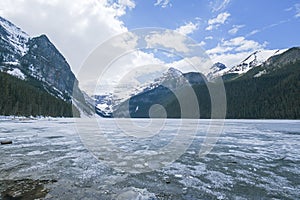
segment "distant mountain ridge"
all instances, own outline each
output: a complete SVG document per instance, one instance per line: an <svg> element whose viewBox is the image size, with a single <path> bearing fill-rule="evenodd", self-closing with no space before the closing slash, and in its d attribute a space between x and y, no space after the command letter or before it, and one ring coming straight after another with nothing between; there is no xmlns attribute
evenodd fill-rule
<svg viewBox="0 0 300 200"><path fill-rule="evenodd" d="M168 93L188 85L205 84L207 81L206 77L202 74L198 72L193 72L183 73L177 69L171 67L159 77L152 82L134 89L133 88L134 93L130 96L128 98L134 97L134 96L143 94L157 90L162 90ZM114 95L110 93L111 94L95 95L93 97L96 104L95 106L97 114L103 117L112 117L115 107L127 100L127 98L116 101L115 102ZM120 112L118 115L121 116Z"/></svg>
<svg viewBox="0 0 300 200"><path fill-rule="evenodd" d="M209 80L213 80L213 79L223 75L228 69L223 63L218 62L214 64L210 67L210 68L208 73L206 75L208 79Z"/></svg>
<svg viewBox="0 0 300 200"><path fill-rule="evenodd" d="M267 62L268 59L277 55L279 55L283 53L289 49L275 49L273 50L259 50L252 53L239 63L234 65L230 67L226 66L220 62L215 63L210 69L210 70L206 75L209 80L212 80L218 77L220 77L229 74L233 74L240 75L244 74L250 70Z"/></svg>
<svg viewBox="0 0 300 200"><path fill-rule="evenodd" d="M227 118L292 118L290 119L300 118L300 99L299 97L300 93L299 89L300 83L299 75L300 69L300 47L296 47L286 50L275 50L263 52L255 52L245 59L239 64L230 69L221 63L217 63L212 66L210 72L206 74L211 79L207 79L203 74L196 75L201 78L193 83L194 76L197 72L191 72L185 74L176 69L171 68L161 77L157 79L146 89L132 96L126 100L116 105L110 105L109 117L136 117L149 118L149 108L155 104L160 104L166 109L168 118L176 118L180 117L180 105L173 93L172 90L180 91L184 93L184 88L190 84L192 85L199 100L199 107L201 108L202 118L210 118L210 99L206 84L215 84L212 82L208 82L218 76L223 78L226 90L228 102L228 109Z"/></svg>

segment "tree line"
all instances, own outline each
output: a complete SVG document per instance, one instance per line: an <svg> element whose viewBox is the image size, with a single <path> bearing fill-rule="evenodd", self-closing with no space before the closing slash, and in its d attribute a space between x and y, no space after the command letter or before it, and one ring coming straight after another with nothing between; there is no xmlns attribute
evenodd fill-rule
<svg viewBox="0 0 300 200"><path fill-rule="evenodd" d="M63 117L72 117L73 115L72 103L64 101L48 93L41 85L37 87L36 84L31 84L30 81L22 80L7 74L3 72L0 72L0 95L1 93L0 102L0 115L28 116L40 116ZM79 111L75 108L74 109L75 116L79 116Z"/></svg>

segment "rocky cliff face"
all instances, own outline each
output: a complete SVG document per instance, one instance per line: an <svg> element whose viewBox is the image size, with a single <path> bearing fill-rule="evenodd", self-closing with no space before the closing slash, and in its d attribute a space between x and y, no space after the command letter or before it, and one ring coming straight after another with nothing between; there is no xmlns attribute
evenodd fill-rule
<svg viewBox="0 0 300 200"><path fill-rule="evenodd" d="M73 88L80 93L78 86L78 82L75 76L72 72L69 65L64 57L60 53L56 48L45 35L43 35L38 37L30 39L27 44L28 50L26 54L20 58L20 64L24 71L26 71L32 76L44 82L53 87L65 95L72 96L73 92Z"/></svg>
<svg viewBox="0 0 300 200"><path fill-rule="evenodd" d="M4 18L0 17L0 71L16 76L17 78L22 77L23 80L28 81L34 80L35 84L39 85L49 93L54 96L68 102L73 101L77 107L81 106L85 107L85 101L82 93L78 86L78 82L69 65L63 56L53 44L46 35L31 38L29 35Z"/></svg>

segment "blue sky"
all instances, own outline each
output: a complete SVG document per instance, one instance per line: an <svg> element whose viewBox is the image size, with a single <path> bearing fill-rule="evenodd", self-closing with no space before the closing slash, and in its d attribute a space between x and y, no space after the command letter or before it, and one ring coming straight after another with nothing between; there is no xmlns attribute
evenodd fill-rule
<svg viewBox="0 0 300 200"><path fill-rule="evenodd" d="M232 67L240 62L253 52L259 50L284 49L300 45L299 35L300 29L300 2L295 0L185 0L71 0L25 0L0 0L0 15L20 27L30 35L35 36L45 33L66 58L75 74L81 73L82 66L91 53L104 42L115 36L137 28L154 27L166 28L191 38L201 47L210 58L212 62L222 62L228 67ZM130 72L136 70L135 66L154 64L162 64L168 67L174 66L182 70L187 70L186 61L183 57L172 57L164 52L137 51L126 58L121 58L111 70L104 82L109 83L116 82ZM172 34L161 33L162 35L151 40L152 45L161 44L164 48L172 44L168 43L177 43L185 48L183 39L174 37L173 41L168 41ZM82 88L91 88L99 78L86 75L84 80L79 80ZM191 57L190 59L198 63L203 63L200 57ZM93 73L96 69L84 70L85 75L89 72ZM132 45L132 49L137 49L137 46ZM114 52L112 48L106 52ZM131 44L135 44L134 38Z"/></svg>
<svg viewBox="0 0 300 200"><path fill-rule="evenodd" d="M242 36L249 40L253 40L262 44L266 42L266 48L272 49L281 48L286 48L300 45L299 35L300 29L300 1L295 1L253 0L249 1L239 0L215 1L201 0L190 0L186 1L178 0L163 1L160 5L154 5L152 1L135 0L136 7L121 18L129 29L144 27L160 27L174 29L189 23L197 24L197 30L188 35L198 41L203 41L206 43L205 48L209 49L214 47L223 40L228 40L238 36ZM223 13L228 13L229 15L223 23L219 23L218 27L211 30L206 30L209 20L214 18ZM163 6L163 2L168 2L167 6Z"/></svg>

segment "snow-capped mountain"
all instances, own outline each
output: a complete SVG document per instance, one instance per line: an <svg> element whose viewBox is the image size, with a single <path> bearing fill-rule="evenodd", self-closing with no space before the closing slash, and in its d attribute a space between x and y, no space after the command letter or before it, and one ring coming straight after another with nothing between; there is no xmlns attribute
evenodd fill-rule
<svg viewBox="0 0 300 200"><path fill-rule="evenodd" d="M120 103L133 96L138 94L155 88L163 84L168 84L168 80L179 79L176 81L181 82L179 81L187 83L186 82L183 78L184 78L182 72L174 68L170 68L164 72L158 73L160 72L157 73L159 77L154 79L155 80L148 81L138 85L127 84L114 86L113 91L114 92L111 91L106 93L98 94L92 96L94 99L96 103L96 107L103 108L101 109L105 108L105 110L109 110L110 104L115 105ZM108 101L107 105L103 100ZM169 87L173 87L170 84ZM97 104L98 102L99 104L98 106Z"/></svg>
<svg viewBox="0 0 300 200"><path fill-rule="evenodd" d="M122 96L117 93L110 93L99 95L94 95L95 104L96 110L99 115L103 117L111 117L115 107L121 104L128 99L134 96L138 95L143 94L156 89L160 87L168 88L169 90L174 91L181 88L185 86L205 83L207 80L203 74L195 72L183 73L179 70L172 67L166 71L159 77L153 80L153 81L131 89L130 95L126 96Z"/></svg>
<svg viewBox="0 0 300 200"><path fill-rule="evenodd" d="M144 92L157 88L158 86L163 84L171 88L175 88L177 87L182 83L186 84L187 83L183 76L182 72L174 68L169 68L168 70L161 75L161 77L155 79L154 81L145 83L136 87L131 88L127 88L125 89L129 90L124 92L124 88L118 88L113 92L115 93L109 93L98 95L93 95L92 98L94 99L95 103L95 107L96 111L100 116L105 117L111 117L113 112L113 108L131 97ZM171 85L171 83L172 79L173 81Z"/></svg>
<svg viewBox="0 0 300 200"><path fill-rule="evenodd" d="M11 75L25 81L39 83L43 89L50 94L67 102L71 102L73 100L78 106L79 102L84 102L84 97L78 86L78 82L69 65L63 56L52 43L46 35L42 35L37 37L31 37L18 27L4 18L0 17L0 71Z"/></svg>
<svg viewBox="0 0 300 200"><path fill-rule="evenodd" d="M22 56L25 55L28 50L28 48L26 44L30 38L29 35L13 24L0 16L0 29L1 39L4 44L6 44L6 48L4 49L9 50L9 51ZM14 58L7 57L7 62L12 61L16 61L14 60L9 60Z"/></svg>
<svg viewBox="0 0 300 200"><path fill-rule="evenodd" d="M112 116L112 112L117 117L122 117L127 116L124 110L124 103L129 101L134 106L130 107L130 113L136 117L141 116L137 114L147 107L142 105L147 105L153 103L158 99L162 100L164 98L164 94L173 95L169 93L172 90L177 90L183 87L187 84L194 85L205 84L209 80L226 75L238 75L238 77L245 76L252 78L256 78L269 73L276 68L276 66L286 65L290 63L298 62L299 58L299 48L292 48L292 49L256 51L243 60L241 63L230 68L219 62L214 64L206 75L206 77L199 73L194 72L184 73L174 68L170 68L159 77L152 82L133 88L130 96L123 98L120 102L120 98L116 100L113 98L115 94L113 94L98 96L97 107L105 116ZM255 68L257 70L251 70ZM248 73L250 69L251 73ZM228 80L233 80L229 78ZM166 90L166 88L171 90Z"/></svg>
<svg viewBox="0 0 300 200"><path fill-rule="evenodd" d="M230 118L299 118L300 114L299 106L299 87L297 87L300 83L299 77L300 73L300 47L294 47L280 54L276 53L261 64L257 66L253 64L251 69L242 74L233 73L221 78L226 78L224 85L226 89L226 94L228 109L226 115ZM132 97L114 109L113 117L147 118L151 117L186 118L192 118L196 116L192 107L188 109L188 115L183 115L180 103L173 92L162 86L156 88ZM204 118L211 118L211 97L209 92L206 88L206 84L197 84L193 89L197 96L199 108L201 108L201 112L197 113ZM189 92L184 88L178 88L178 94L182 94L189 101ZM153 106L159 104L161 107ZM212 81L210 84L215 85ZM231 76L234 78L229 78Z"/></svg>
<svg viewBox="0 0 300 200"><path fill-rule="evenodd" d="M107 93L109 94L99 95L93 95L92 97L95 103L95 109L97 114L103 117L111 117L113 112L113 106L115 105L113 95L112 93Z"/></svg>
<svg viewBox="0 0 300 200"><path fill-rule="evenodd" d="M267 62L268 59L274 56L279 55L288 50L289 49L275 49L273 50L259 50L254 52L248 56L239 63L230 67L226 67L225 65L220 62L215 63L210 69L208 73L205 74L208 80L212 80L218 77L229 74L240 74L238 75L244 74L250 70L251 69L261 65Z"/></svg>
<svg viewBox="0 0 300 200"><path fill-rule="evenodd" d="M179 70L175 68L171 67L159 77L150 82L131 88L126 88L126 95L124 95L124 88L119 89L122 91L122 95L117 92L113 94L105 94L97 96L101 99L105 97L103 101L95 106L102 110L107 114L112 112L114 106L119 104L132 97L138 94L152 90L162 85L164 85L169 88L173 90L177 89L189 83L193 85L198 83L204 80L202 76L195 72L192 72L184 74ZM244 59L238 64L231 67L226 67L223 63L219 62L216 63L210 67L209 72L205 74L207 80L211 81L218 77L220 77L229 74L237 74L241 75L246 73L251 69L266 63L269 58L274 56L279 55L286 51L288 49L262 50L256 51ZM261 73L256 75L257 76L264 74L264 70ZM108 101L108 103L105 102Z"/></svg>
<svg viewBox="0 0 300 200"><path fill-rule="evenodd" d="M235 73L242 74L247 72L251 69L260 65L267 61L270 57L281 54L287 50L288 49L281 49L283 50L277 49L273 50L262 50L256 51L243 60L242 62L237 65L233 66L227 73Z"/></svg>
<svg viewBox="0 0 300 200"><path fill-rule="evenodd" d="M273 73L282 67L288 65L292 65L300 61L300 48L298 47L294 47L287 50L280 54L277 54L269 58L259 67L257 69L253 75L254 78L257 78L262 76L263 75Z"/></svg>
<svg viewBox="0 0 300 200"><path fill-rule="evenodd" d="M0 71L4 71L8 73L9 74L22 79L25 79L26 77L22 71L18 68L17 68L20 64L20 60L23 55L25 55L28 50L27 43L29 39L29 35L27 34L19 28L10 22L1 17L0 18L0 45L1 49L0 54L0 60L1 64L0 67Z"/></svg>
<svg viewBox="0 0 300 200"><path fill-rule="evenodd" d="M188 83L188 82L183 75L183 73L179 70L172 67L171 67L160 77L159 78L154 80L150 87L146 87L143 91L147 91L147 90L155 88L159 86L159 85L163 85L166 87L167 87L172 90L182 86L183 85Z"/></svg>
<svg viewBox="0 0 300 200"><path fill-rule="evenodd" d="M77 83L78 82L71 70L69 65L65 59L47 37L46 35L31 38L29 35L4 18L0 17L0 45L3 50L0 51L0 61L1 71L6 72L19 78L24 79L28 77L35 78L41 81L46 85L51 87L60 93L60 97L67 95L68 96L72 96L74 83L75 85L74 90L80 93Z"/></svg>
<svg viewBox="0 0 300 200"><path fill-rule="evenodd" d="M218 62L214 64L210 67L210 68L208 73L205 74L208 80L212 80L217 77L222 76L225 72L229 70L223 63Z"/></svg>
<svg viewBox="0 0 300 200"><path fill-rule="evenodd" d="M154 79L154 81L149 83L147 83L139 87L135 88L135 92L134 95L154 89L162 85L163 86L168 88L171 90L175 90L188 84L192 85L197 84L204 83L202 82L207 81L203 75L201 73L195 72L182 73L181 71L175 68L171 67L158 78Z"/></svg>

